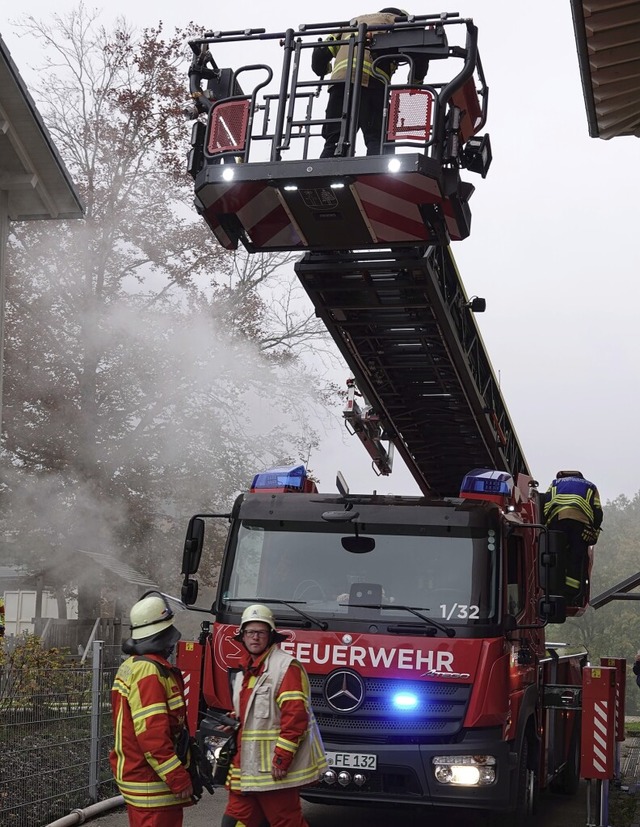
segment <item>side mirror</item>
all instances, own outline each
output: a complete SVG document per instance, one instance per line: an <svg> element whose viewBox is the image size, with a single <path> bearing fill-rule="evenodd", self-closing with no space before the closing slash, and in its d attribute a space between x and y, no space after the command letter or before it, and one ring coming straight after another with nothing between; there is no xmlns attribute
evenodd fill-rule
<svg viewBox="0 0 640 827"><path fill-rule="evenodd" d="M557 624L565 622L567 616L566 607L566 598L558 595L551 595L543 597L539 602L538 611L540 618L549 623L553 623Z"/></svg>
<svg viewBox="0 0 640 827"><path fill-rule="evenodd" d="M192 578L185 577L185 579L181 588L181 601L187 606L196 604L198 593L198 581Z"/></svg>
<svg viewBox="0 0 640 827"><path fill-rule="evenodd" d="M192 517L189 522L184 546L182 566L182 572L185 576L185 586L186 584L188 575L194 574L198 571L203 547L205 523L203 519L196 517Z"/></svg>
<svg viewBox="0 0 640 827"><path fill-rule="evenodd" d="M539 583L546 593L562 593L565 589L565 583L568 546L566 535L562 532L556 531L540 532L539 539Z"/></svg>

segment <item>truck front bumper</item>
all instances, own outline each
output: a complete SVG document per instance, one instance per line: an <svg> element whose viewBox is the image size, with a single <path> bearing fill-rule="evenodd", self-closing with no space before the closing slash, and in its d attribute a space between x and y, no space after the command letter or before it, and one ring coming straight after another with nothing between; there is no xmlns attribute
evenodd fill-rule
<svg viewBox="0 0 640 827"><path fill-rule="evenodd" d="M508 743L500 740L475 738L471 741L454 745L376 745L355 743L348 746L325 743L327 753L376 754L377 765L375 770L332 767L333 773L314 786L300 790L304 800L320 803L400 803L493 810L506 810L513 803L512 796L517 760ZM495 757L495 781L484 785L476 784L442 783L437 780L433 760L437 756L473 756L485 755Z"/></svg>

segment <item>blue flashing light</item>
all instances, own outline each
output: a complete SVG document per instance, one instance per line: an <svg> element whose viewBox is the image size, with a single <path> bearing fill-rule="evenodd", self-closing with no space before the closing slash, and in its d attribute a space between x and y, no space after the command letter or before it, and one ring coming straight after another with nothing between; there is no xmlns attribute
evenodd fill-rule
<svg viewBox="0 0 640 827"><path fill-rule="evenodd" d="M513 477L508 472L485 469L474 469L464 476L461 488L461 496L467 494L488 495L510 497L513 491L514 484Z"/></svg>
<svg viewBox="0 0 640 827"><path fill-rule="evenodd" d="M397 692L392 698L392 704L396 709L405 711L417 709L418 704L418 697L415 693L405 692Z"/></svg>
<svg viewBox="0 0 640 827"><path fill-rule="evenodd" d="M306 469L304 465L299 466L279 467L267 470L256 475L250 488L254 491L264 489L280 489L285 488L290 489L303 490L306 482Z"/></svg>

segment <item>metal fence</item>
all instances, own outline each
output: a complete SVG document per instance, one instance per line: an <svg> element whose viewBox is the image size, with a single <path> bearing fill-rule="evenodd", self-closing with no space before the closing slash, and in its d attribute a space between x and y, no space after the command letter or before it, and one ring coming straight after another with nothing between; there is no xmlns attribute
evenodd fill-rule
<svg viewBox="0 0 640 827"><path fill-rule="evenodd" d="M110 711L110 689L120 661L121 648L95 640L85 659L58 654L51 664L40 665L38 656L20 662L8 656L0 671L0 824L4 827L37 827L68 814L72 810L118 794L107 759L114 739Z"/></svg>

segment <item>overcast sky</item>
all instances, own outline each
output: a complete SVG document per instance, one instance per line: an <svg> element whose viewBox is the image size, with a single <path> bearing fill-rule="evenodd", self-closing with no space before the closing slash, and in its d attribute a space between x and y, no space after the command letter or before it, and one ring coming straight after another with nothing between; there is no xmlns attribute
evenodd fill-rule
<svg viewBox="0 0 640 827"><path fill-rule="evenodd" d="M559 468L579 468L598 485L604 501L640 491L640 449L638 441L640 322L640 257L638 203L640 191L640 140L628 136L607 142L589 137L568 0L541 0L533 6L508 0L470 0L446 9L473 17L479 28L479 49L491 94L487 130L491 135L494 162L486 179L463 173L477 188L470 204L473 216L471 237L452 246L467 292L487 299L487 312L476 317L529 466L544 489ZM304 4L287 1L189 5L163 0L111 1L101 17L108 27L119 14L140 28L163 21L166 27L185 27L190 20L215 30L263 27L275 32L304 23L343 20L378 8L348 7L337 0L323 1L321 15L301 14ZM353 491L418 492L406 470L379 480L369 468L368 456L355 437L347 437L337 415L320 452L311 456L311 465L321 479L323 489L332 490L336 469L341 469ZM29 45L18 38L11 24L15 17L0 12L0 31L35 99L46 80L33 77L29 67L39 62ZM25 0L23 13L46 19L52 5L44 0ZM57 0L55 7L59 14L76 6L72 0ZM409 8L415 14L441 11L436 7ZM335 377L340 382L349 375L346 368ZM244 54L238 62L254 62Z"/></svg>

